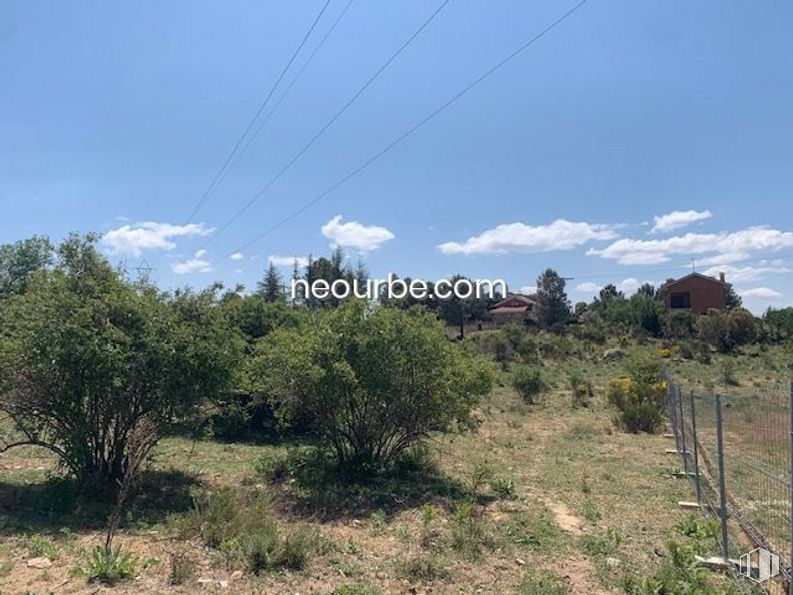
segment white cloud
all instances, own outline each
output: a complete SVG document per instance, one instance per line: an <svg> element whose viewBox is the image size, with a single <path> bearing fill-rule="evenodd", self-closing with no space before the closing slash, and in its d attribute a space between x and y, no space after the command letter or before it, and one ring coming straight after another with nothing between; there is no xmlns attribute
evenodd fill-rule
<svg viewBox="0 0 793 595"><path fill-rule="evenodd" d="M590 249L587 254L600 256L607 259L613 259L624 265L640 265L657 264L669 261L673 255L682 255L717 254L728 259L738 254L749 255L754 252L774 251L793 246L793 232L785 232L765 226L759 226L728 233L697 234L693 233L663 239L647 240L623 238L602 249ZM718 262L717 256L707 259L712 263Z"/></svg>
<svg viewBox="0 0 793 595"><path fill-rule="evenodd" d="M139 257L144 250L160 249L171 250L176 246L172 239L180 237L205 236L213 232L213 229L205 227L203 223L182 225L175 225L150 221L140 223L123 225L106 233L101 239L101 243L110 254Z"/></svg>
<svg viewBox="0 0 793 595"><path fill-rule="evenodd" d="M177 274L204 273L211 272L213 269L210 262L202 258L207 255L207 251L202 249L197 251L194 255L194 257L185 261L172 263L171 266L172 271Z"/></svg>
<svg viewBox="0 0 793 595"><path fill-rule="evenodd" d="M528 286L528 285L519 288L519 293L525 295L531 295L536 293L537 291L537 286Z"/></svg>
<svg viewBox="0 0 793 595"><path fill-rule="evenodd" d="M276 266L293 266L296 260L299 267L305 267L308 263L308 259L305 257L289 256L285 256L269 255L268 262Z"/></svg>
<svg viewBox="0 0 793 595"><path fill-rule="evenodd" d="M759 287L739 291L740 296L747 299L778 299L783 297L783 295L777 291L767 287Z"/></svg>
<svg viewBox="0 0 793 595"><path fill-rule="evenodd" d="M705 275L718 278L720 272L725 273L727 282L736 283L750 281L761 280L766 274L782 274L791 272L791 269L781 266L766 266L754 267L750 266L742 267L728 266L715 266L708 269L703 272Z"/></svg>
<svg viewBox="0 0 793 595"><path fill-rule="evenodd" d="M362 252L366 252L378 249L386 242L396 238L390 230L380 226L366 226L356 221L342 222L342 215L337 215L320 228L324 236L331 240L331 245L357 249Z"/></svg>
<svg viewBox="0 0 793 595"><path fill-rule="evenodd" d="M681 228L712 217L712 213L708 210L700 211L688 210L686 211L674 211L664 215L654 217L654 226L650 233L666 232Z"/></svg>
<svg viewBox="0 0 793 595"><path fill-rule="evenodd" d="M612 240L618 236L615 230L617 226L602 224L592 224L584 222L571 222L561 218L548 225L530 226L519 222L501 225L469 238L464 242L447 242L437 246L443 254L505 254L511 252L543 252L557 250L567 250L594 240Z"/></svg>
<svg viewBox="0 0 793 595"><path fill-rule="evenodd" d="M601 289L599 285L593 282L583 282L575 286L575 291L581 293L590 293L597 292Z"/></svg>
<svg viewBox="0 0 793 595"><path fill-rule="evenodd" d="M236 253L231 254L230 259L234 261L239 261L243 259L244 257L243 253L238 252L234 252Z"/></svg>

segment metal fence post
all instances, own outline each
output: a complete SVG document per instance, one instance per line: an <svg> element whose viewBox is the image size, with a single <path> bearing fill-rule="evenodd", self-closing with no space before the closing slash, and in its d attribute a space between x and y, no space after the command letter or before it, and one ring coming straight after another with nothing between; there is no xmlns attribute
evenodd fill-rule
<svg viewBox="0 0 793 595"><path fill-rule="evenodd" d="M677 395L676 386L674 383L670 383L670 397L671 419L675 441L675 447L678 452L680 448L678 420L678 411L676 395Z"/></svg>
<svg viewBox="0 0 793 595"><path fill-rule="evenodd" d="M789 518L790 528L790 539L791 549L788 582L789 595L793 595L793 381L791 381L789 394L790 424L789 431L790 437L789 445L790 467L790 482L789 486L790 496L790 514Z"/></svg>
<svg viewBox="0 0 793 595"><path fill-rule="evenodd" d="M721 527L722 548L723 558L725 563L729 563L729 550L727 524L727 503L725 482L724 461L723 433L722 422L722 399L720 393L715 396L717 432L717 445L719 476L719 515Z"/></svg>
<svg viewBox="0 0 793 595"><path fill-rule="evenodd" d="M677 389L678 401L678 405L680 417L680 425L681 447L680 451L682 454L684 466L684 474L687 479L688 475L688 465L686 444L685 435L685 425L684 423L685 419L683 407L682 389L678 385Z"/></svg>
<svg viewBox="0 0 793 595"><path fill-rule="evenodd" d="M701 492L700 477L698 461L698 443L696 417L695 400L693 389L690 393L691 421L692 425L693 457L697 503L702 505Z"/></svg>

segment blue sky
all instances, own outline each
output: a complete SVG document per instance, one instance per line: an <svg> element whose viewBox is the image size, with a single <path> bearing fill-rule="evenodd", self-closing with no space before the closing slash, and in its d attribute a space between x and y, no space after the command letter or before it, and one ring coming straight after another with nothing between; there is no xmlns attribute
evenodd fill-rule
<svg viewBox="0 0 793 595"><path fill-rule="evenodd" d="M628 291L644 280L656 282L690 270L692 257L701 272L725 271L753 310L793 304L793 7L785 2L642 2L589 0L579 11L378 161L284 225L251 244L250 240L301 208L575 4L565 2L483 1L451 0L412 43L289 171L222 233L214 233L276 173L442 2L354 0L307 68L191 222L187 219L325 1L285 2L42 2L30 0L0 4L0 243L44 233L57 240L70 231L100 232L107 255L134 268L145 257L162 286L256 283L271 256L278 262L329 252L331 244L343 244L354 261L361 254L376 277L390 272L433 279L459 272L478 277L507 279L513 289L532 285L541 269L551 265L570 278L571 299L587 299L605 282L619 283ZM332 0L264 114L268 112L349 1Z"/></svg>

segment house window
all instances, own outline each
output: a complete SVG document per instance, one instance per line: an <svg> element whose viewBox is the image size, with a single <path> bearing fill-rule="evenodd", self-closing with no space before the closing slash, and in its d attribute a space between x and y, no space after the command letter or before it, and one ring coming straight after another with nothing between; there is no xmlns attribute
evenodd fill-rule
<svg viewBox="0 0 793 595"><path fill-rule="evenodd" d="M691 301L689 292L685 292L683 293L672 293L670 297L670 309L691 309Z"/></svg>

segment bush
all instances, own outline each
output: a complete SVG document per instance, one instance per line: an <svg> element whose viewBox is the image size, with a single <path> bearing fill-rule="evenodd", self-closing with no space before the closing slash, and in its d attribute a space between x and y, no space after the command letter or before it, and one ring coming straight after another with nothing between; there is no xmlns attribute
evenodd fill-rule
<svg viewBox="0 0 793 595"><path fill-rule="evenodd" d="M628 377L614 378L610 380L607 396L609 402L618 409L617 423L626 430L634 433L643 432L656 433L662 425L666 399L667 384L661 377L661 365L652 359L637 358L628 362Z"/></svg>
<svg viewBox="0 0 793 595"><path fill-rule="evenodd" d="M738 346L751 342L755 335L755 320L753 315L748 311L742 308L737 308L729 311L710 310L706 315L699 317L697 324L700 336L704 340L723 353L728 353L732 351Z"/></svg>
<svg viewBox="0 0 793 595"><path fill-rule="evenodd" d="M357 473L382 470L394 463L399 455L425 439L430 433L472 428L475 424L471 414L480 396L490 391L491 373L471 356L462 344L448 341L443 325L432 314L420 309L405 311L388 307L370 311L363 303L349 302L319 317L313 325L296 331L289 329L274 331L261 342L253 364L253 374L261 385L261 392L268 394L281 423L288 425L301 412L311 421L314 432L328 443L344 469Z"/></svg>
<svg viewBox="0 0 793 595"><path fill-rule="evenodd" d="M664 317L663 326L663 333L665 338L673 340L681 340L688 339L694 336L696 329L696 320L694 316L691 312L683 311L671 311Z"/></svg>
<svg viewBox="0 0 793 595"><path fill-rule="evenodd" d="M170 585L181 585L187 582L195 574L196 565L186 554L180 553L172 553L170 561L170 569L168 581Z"/></svg>
<svg viewBox="0 0 793 595"><path fill-rule="evenodd" d="M257 574L262 572L283 569L298 570L303 568L310 557L315 536L304 529L298 528L286 533L279 530L272 518L269 500L263 495L250 495L238 494L229 489L225 489L196 500L195 509L176 522L176 527L183 537L197 536L208 546L221 551L230 562L245 564L249 571Z"/></svg>
<svg viewBox="0 0 793 595"><path fill-rule="evenodd" d="M570 378L570 382L572 393L572 406L575 408L585 408L590 406L594 395L594 390L592 382L578 373L573 373Z"/></svg>
<svg viewBox="0 0 793 595"><path fill-rule="evenodd" d="M549 387L542 373L539 369L526 366L520 366L515 369L512 376L512 386L520 396L526 403L532 404L536 403L541 395L547 391Z"/></svg>
<svg viewBox="0 0 793 595"><path fill-rule="evenodd" d="M237 356L237 339L213 304L213 293L192 294L182 293L167 299L152 287L128 284L95 248L93 236L83 239L73 235L58 248L58 265L33 275L26 292L7 299L2 306L7 314L0 329L0 410L14 422L17 435L6 447L31 444L49 449L81 481L114 489L127 467L129 433L144 417L160 428L224 389L231 378ZM147 451L157 442L158 432L153 432Z"/></svg>

